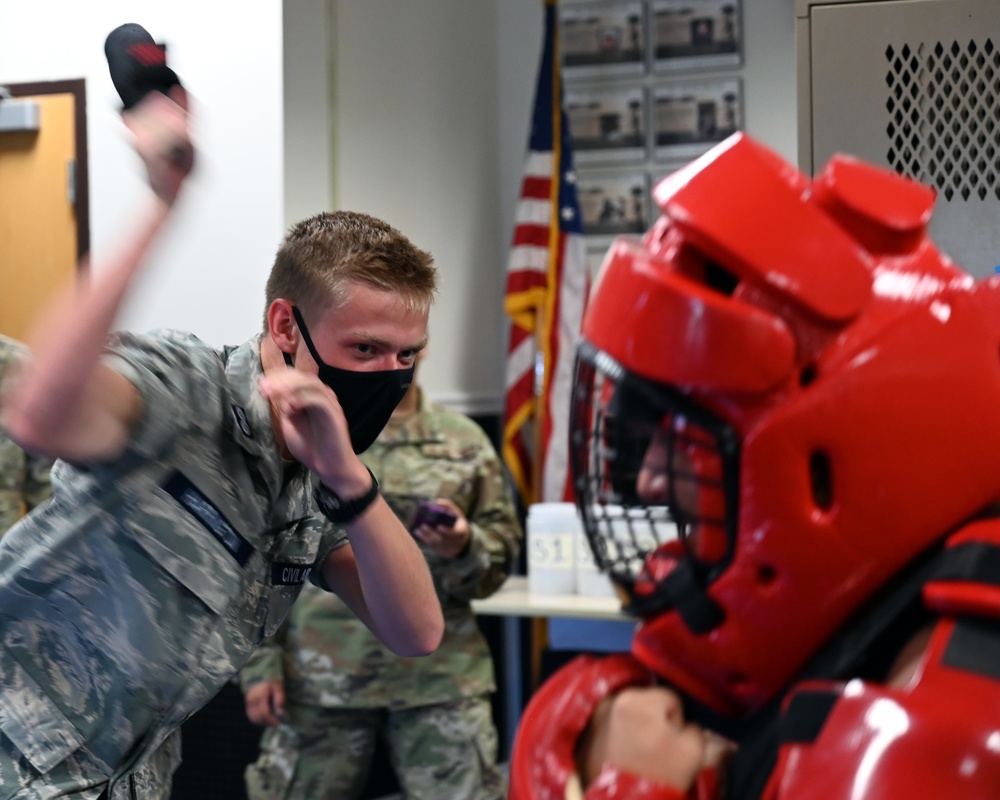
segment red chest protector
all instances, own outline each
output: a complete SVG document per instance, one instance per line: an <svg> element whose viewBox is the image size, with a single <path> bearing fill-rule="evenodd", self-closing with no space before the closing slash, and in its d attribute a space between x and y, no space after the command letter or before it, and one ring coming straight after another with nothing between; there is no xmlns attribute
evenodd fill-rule
<svg viewBox="0 0 1000 800"><path fill-rule="evenodd" d="M974 522L950 538L923 590L924 603L937 615L930 641L911 679L901 689L864 681L805 681L796 685L784 702L779 725L780 748L776 766L763 793L764 800L941 800L948 797L975 800L1000 797L1000 520ZM580 657L566 666L538 690L527 707L515 741L511 771L511 800L606 800L708 800L719 796L715 773L706 770L689 795L617 770L606 769L584 795L573 795L574 747L598 701L625 686L650 683L652 674L630 656L618 655L602 659Z"/></svg>
<svg viewBox="0 0 1000 800"><path fill-rule="evenodd" d="M845 683L815 682L799 684L785 701L780 726L781 741L778 762L764 795L769 800L821 798L825 800L940 800L945 797L978 800L1000 797L1000 522L991 520L972 524L950 538L935 574L923 589L925 604L939 615L929 643L911 679L901 689L857 680Z"/></svg>

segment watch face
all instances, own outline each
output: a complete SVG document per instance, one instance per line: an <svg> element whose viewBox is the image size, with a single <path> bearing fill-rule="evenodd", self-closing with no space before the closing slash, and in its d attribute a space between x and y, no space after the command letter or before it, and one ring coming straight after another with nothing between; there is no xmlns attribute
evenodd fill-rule
<svg viewBox="0 0 1000 800"><path fill-rule="evenodd" d="M318 485L314 492L314 498L319 509L323 514L329 517L337 512L339 508L339 503L336 497L330 493L323 485Z"/></svg>

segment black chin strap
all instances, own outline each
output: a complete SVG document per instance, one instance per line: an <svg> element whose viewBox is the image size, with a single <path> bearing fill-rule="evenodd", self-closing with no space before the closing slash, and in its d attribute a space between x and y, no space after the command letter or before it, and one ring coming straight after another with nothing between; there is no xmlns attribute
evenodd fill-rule
<svg viewBox="0 0 1000 800"><path fill-rule="evenodd" d="M676 609L686 626L695 634L705 634L718 627L725 620L725 614L722 608L708 595L704 581L699 578L690 560L686 558L674 568L664 582L664 593L669 605Z"/></svg>

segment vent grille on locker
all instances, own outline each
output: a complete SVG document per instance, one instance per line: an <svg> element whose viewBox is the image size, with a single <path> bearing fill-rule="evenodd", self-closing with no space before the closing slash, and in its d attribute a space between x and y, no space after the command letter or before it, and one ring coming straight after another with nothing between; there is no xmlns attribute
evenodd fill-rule
<svg viewBox="0 0 1000 800"><path fill-rule="evenodd" d="M888 46L886 55L890 68L885 80L891 92L887 104L890 120L887 130L890 146L887 156L889 166L897 172L934 187L948 200L984 200L991 195L1000 200L1000 128L997 123L998 101L1000 97L1000 52L988 38L985 43L919 45L914 49L905 44L899 52Z"/></svg>

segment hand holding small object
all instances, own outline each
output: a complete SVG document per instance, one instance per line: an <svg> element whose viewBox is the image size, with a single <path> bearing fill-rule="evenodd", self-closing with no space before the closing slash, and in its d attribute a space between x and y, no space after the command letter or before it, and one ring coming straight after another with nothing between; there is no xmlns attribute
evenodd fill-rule
<svg viewBox="0 0 1000 800"><path fill-rule="evenodd" d="M411 531L414 537L442 557L453 558L462 554L466 549L471 538L471 530L468 521L457 505L445 498L437 498L431 503L423 503L418 509Z"/></svg>

